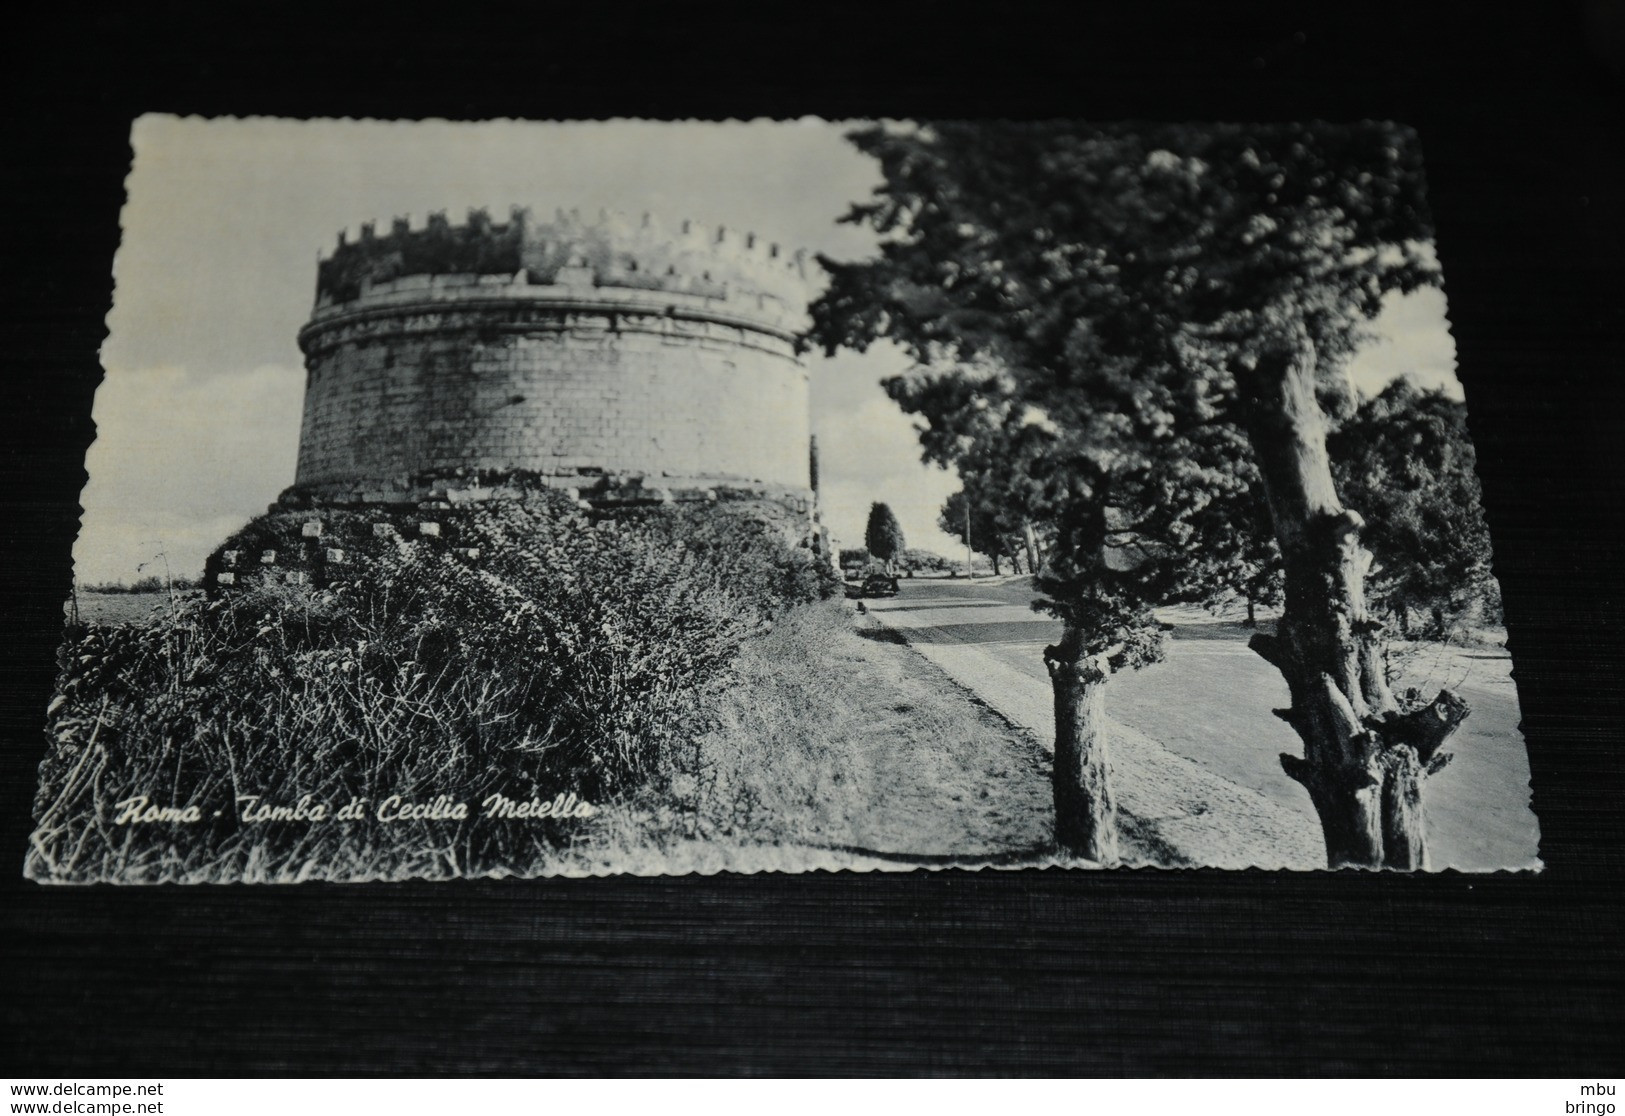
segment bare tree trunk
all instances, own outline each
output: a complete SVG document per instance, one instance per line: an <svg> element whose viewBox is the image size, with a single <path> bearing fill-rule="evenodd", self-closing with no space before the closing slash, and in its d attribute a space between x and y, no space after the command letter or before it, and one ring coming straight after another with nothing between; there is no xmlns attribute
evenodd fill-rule
<svg viewBox="0 0 1625 1116"><path fill-rule="evenodd" d="M1250 593L1246 598L1246 607L1247 611L1245 625L1248 628L1256 628L1255 602Z"/></svg>
<svg viewBox="0 0 1625 1116"><path fill-rule="evenodd" d="M1065 852L1111 866L1119 862L1115 801L1111 786L1103 692L1109 670L1101 656L1083 657L1081 632L1068 625L1060 645L1047 647L1044 656L1054 692L1056 731L1053 776L1056 842Z"/></svg>
<svg viewBox="0 0 1625 1116"><path fill-rule="evenodd" d="M994 577L1001 574L1000 556L995 552L990 556L992 564Z"/></svg>
<svg viewBox="0 0 1625 1116"><path fill-rule="evenodd" d="M1422 783L1452 758L1440 750L1470 710L1463 700L1445 689L1430 703L1401 711L1387 685L1381 654L1382 625L1367 613L1363 583L1371 558L1360 544L1361 517L1340 505L1333 483L1326 447L1324 421L1315 396L1315 354L1306 337L1296 344L1265 351L1251 368L1237 368L1251 442L1260 467L1285 570L1285 602L1276 635L1255 634L1248 645L1283 673L1291 694L1291 709L1276 711L1303 739L1304 756L1281 755L1286 773L1305 786L1321 820L1330 867L1416 869L1427 867Z"/></svg>
<svg viewBox="0 0 1625 1116"><path fill-rule="evenodd" d="M1036 574L1039 568L1039 560L1038 545L1035 532L1031 522L1024 520L1022 526L1023 541L1027 557L1028 572Z"/></svg>

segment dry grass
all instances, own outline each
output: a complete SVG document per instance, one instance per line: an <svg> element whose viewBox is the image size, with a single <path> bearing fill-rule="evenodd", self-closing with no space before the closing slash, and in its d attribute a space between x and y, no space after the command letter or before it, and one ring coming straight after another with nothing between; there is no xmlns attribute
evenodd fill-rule
<svg viewBox="0 0 1625 1116"><path fill-rule="evenodd" d="M1041 751L961 694L906 648L862 638L842 603L789 606L812 591L796 556L765 535L716 534L728 567L690 541L674 547L667 525L551 524L513 509L472 513L457 529L502 558L472 569L447 554L382 544L374 554L355 553L350 580L320 587L272 579L225 599L190 599L134 622L83 625L68 634L26 872L41 882L266 882L881 866L1025 856L1048 841L1048 788ZM482 819L477 803L495 791L521 801L574 790L599 808L594 817L559 821ZM374 811L387 796L427 803L440 795L469 804L470 818L383 822ZM194 821L119 824L120 803L139 794L158 806L197 807ZM266 805L325 804L327 819L251 819L242 812L244 795ZM297 523L254 526L280 548ZM367 802L364 813L342 822L332 815L355 798Z"/></svg>
<svg viewBox="0 0 1625 1116"><path fill-rule="evenodd" d="M635 864L642 870L675 871L904 867L958 864L1046 862L1052 835L1048 762L1039 746L953 686L932 665L873 626L855 629L852 614L838 603L799 608L785 617L770 635L749 642L736 665L738 683L724 694L716 710L716 728L696 741L698 778L664 800L627 803L573 850L580 870L599 871Z"/></svg>
<svg viewBox="0 0 1625 1116"><path fill-rule="evenodd" d="M73 606L77 604L78 618L82 623L107 625L132 622L145 623L157 621L172 613L179 600L192 599L201 594L194 590L181 590L173 594L163 590L150 592L110 593L80 590L76 600L65 603L65 611L71 621Z"/></svg>
<svg viewBox="0 0 1625 1116"><path fill-rule="evenodd" d="M63 645L27 871L35 879L57 882L266 881L464 876L544 870L584 819L481 819L479 804L495 793L521 803L570 792L598 805L659 791L681 773L743 642L772 615L818 593L810 556L755 519L716 513L697 526L680 514L650 513L631 523L591 520L557 500L534 505L498 504L442 513L439 543L407 543L409 520L375 535L373 514L327 512L323 522L349 557L310 582L271 570L217 600L187 599L138 621L70 626ZM303 515L280 513L249 524L230 548L296 553ZM466 803L465 816L383 817L378 809L432 802ZM130 817L129 803L141 799L182 816ZM251 817L259 807L292 807L305 800L304 817ZM352 801L365 804L352 818L337 816Z"/></svg>

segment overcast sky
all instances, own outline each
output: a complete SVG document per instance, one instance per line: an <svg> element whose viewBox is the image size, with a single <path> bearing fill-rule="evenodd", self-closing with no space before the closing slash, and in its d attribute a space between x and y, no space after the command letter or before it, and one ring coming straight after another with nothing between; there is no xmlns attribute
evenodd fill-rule
<svg viewBox="0 0 1625 1116"><path fill-rule="evenodd" d="M824 122L485 124L183 119L152 116L137 121L109 334L101 355L107 375L94 401L98 435L89 452L75 573L81 582L128 581L167 565L176 576L195 576L212 547L268 505L294 478L303 384L302 360L295 339L312 306L318 252L330 252L340 228L355 236L360 222L446 210L454 222L481 205L501 220L515 203L541 215L560 207L658 213L669 224L688 218L845 259L869 255L873 235L834 220L878 183L875 166L842 139L846 126ZM911 420L885 397L878 380L907 366L900 354L883 347L863 356L811 357L813 427L820 439L825 520L841 545L860 545L869 502L885 501L897 512L909 544L954 554L958 545L934 525L942 500L959 486L953 475L921 464ZM1430 290L1394 302L1378 323L1380 338L1354 365L1355 382L1370 390L1401 374L1459 393L1442 292Z"/></svg>

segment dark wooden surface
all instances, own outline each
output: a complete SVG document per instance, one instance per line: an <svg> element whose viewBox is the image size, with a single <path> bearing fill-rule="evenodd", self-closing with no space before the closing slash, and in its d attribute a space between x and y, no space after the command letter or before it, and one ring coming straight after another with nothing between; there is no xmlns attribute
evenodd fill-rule
<svg viewBox="0 0 1625 1116"><path fill-rule="evenodd" d="M5 391L0 748L0 908L6 1024L2 1074L882 1073L1618 1075L1622 989L1620 409L1621 147L1619 13L1610 5L1446 8L1352 6L1335 24L1297 14L1206 14L1133 5L1104 9L806 4L769 16L708 6L535 8L533 14L395 12L352 22L323 9L271 17L222 6L42 11L10 37L3 266ZM1428 877L1192 872L961 872L268 888L42 889L19 878L72 537L133 116L142 111L386 117L892 115L1401 119L1421 129L1450 304L1505 597L1548 868L1541 876Z"/></svg>

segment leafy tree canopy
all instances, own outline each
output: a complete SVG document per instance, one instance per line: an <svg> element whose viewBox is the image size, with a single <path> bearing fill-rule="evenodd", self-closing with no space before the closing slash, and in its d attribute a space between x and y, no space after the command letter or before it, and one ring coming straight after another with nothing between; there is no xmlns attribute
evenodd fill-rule
<svg viewBox="0 0 1625 1116"><path fill-rule="evenodd" d="M1376 559L1367 583L1368 593L1380 606L1397 613L1414 609L1430 614L1436 637L1447 618L1456 618L1480 602L1495 600L1497 592L1490 570L1490 542L1463 404L1436 390L1421 390L1406 380L1398 380L1366 402L1328 438L1339 494L1368 520L1364 539Z"/></svg>
<svg viewBox="0 0 1625 1116"><path fill-rule="evenodd" d="M902 528L895 515L887 504L877 502L872 504L866 528L865 537L866 548L877 559L889 563L902 554L905 544Z"/></svg>
<svg viewBox="0 0 1625 1116"><path fill-rule="evenodd" d="M916 372L886 384L894 398L929 421L922 439L927 459L955 463L975 477L985 462L998 462L1024 506L1046 510L1057 542L1041 585L1049 608L1081 633L1086 649L1149 645L1152 602L1209 589L1218 560L1191 566L1229 518L1262 510L1241 413L1251 403L1248 370L1267 352L1313 353L1325 406L1346 413L1352 401L1337 374L1387 295L1437 280L1421 203L1418 155L1406 131L1389 125L1138 126L936 124L864 128L850 138L881 165L883 184L843 219L872 226L883 238L878 258L852 263L822 260L833 281L814 307L810 339L831 351L890 338L917 360Z"/></svg>
<svg viewBox="0 0 1625 1116"><path fill-rule="evenodd" d="M972 498L969 502L969 545L972 550L992 558L1006 557L1015 553L1015 545L1001 524L999 516L989 503ZM964 491L951 493L938 516L938 526L945 533L964 539L967 525L967 497Z"/></svg>

